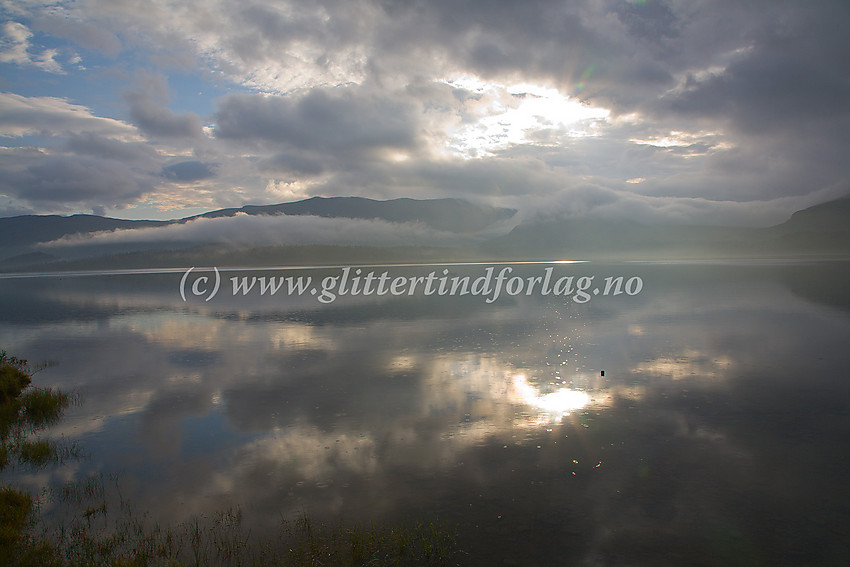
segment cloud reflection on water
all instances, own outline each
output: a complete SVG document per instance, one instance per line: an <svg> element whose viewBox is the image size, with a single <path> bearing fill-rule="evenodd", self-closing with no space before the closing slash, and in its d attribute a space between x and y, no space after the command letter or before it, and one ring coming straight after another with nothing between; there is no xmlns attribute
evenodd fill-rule
<svg viewBox="0 0 850 567"><path fill-rule="evenodd" d="M836 503L829 506L825 491L836 489L846 460L838 450L850 428L845 417L848 385L834 380L850 363L845 345L850 333L846 313L806 302L774 276L684 274L681 268L657 268L646 273L646 291L637 297L578 306L525 297L499 303L405 300L340 303L331 306L233 303L204 306L179 303L168 279L161 287L145 284L129 290L103 281L63 292L60 284L49 289L51 301L60 306L47 321L0 320L0 335L6 348L32 360L50 357L60 363L38 376L54 385L81 390L84 403L71 411L60 431L92 451L92 457L64 475L118 469L134 484L130 496L158 517L172 522L238 502L257 526L306 509L317 517L388 519L431 514L479 527L479 535L498 555L517 542L537 543L542 563L559 556L559 546L588 561L616 552L643 553L649 563L678 546L707 550L708 531L728 545L747 545L775 560L769 546L788 552L801 544L771 536L773 527L791 528L823 548L821 559L831 558L836 543L825 533L797 525L793 518L819 516L843 530ZM2 291L34 305L45 292L6 282Z"/></svg>

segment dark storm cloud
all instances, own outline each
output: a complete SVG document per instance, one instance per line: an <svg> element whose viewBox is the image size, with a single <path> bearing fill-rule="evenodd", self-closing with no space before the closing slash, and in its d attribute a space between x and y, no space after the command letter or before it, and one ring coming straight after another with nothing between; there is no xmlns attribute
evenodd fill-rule
<svg viewBox="0 0 850 567"><path fill-rule="evenodd" d="M167 179L178 182L193 182L211 178L215 176L214 166L198 161L184 161L164 167L162 171L163 176Z"/></svg>
<svg viewBox="0 0 850 567"><path fill-rule="evenodd" d="M226 140L263 141L303 150L311 150L333 154L359 154L382 148L412 148L416 145L415 107L403 101L346 88L333 90L313 89L303 96L276 97L257 95L231 95L222 102L216 115L216 137Z"/></svg>

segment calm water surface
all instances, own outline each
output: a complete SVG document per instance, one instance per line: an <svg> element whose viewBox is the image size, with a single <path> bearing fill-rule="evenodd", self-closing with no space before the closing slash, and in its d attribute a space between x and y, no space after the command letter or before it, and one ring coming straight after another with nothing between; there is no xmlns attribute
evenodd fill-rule
<svg viewBox="0 0 850 567"><path fill-rule="evenodd" d="M80 444L87 458L16 482L32 484L120 472L121 494L162 521L178 522L237 504L257 534L303 512L318 520L391 522L435 519L459 525L460 542L472 565L839 565L850 556L850 264L839 262L764 264L581 264L556 266L556 275L640 276L644 289L635 296L597 297L582 305L563 297L505 296L488 305L482 297L344 297L323 305L313 297L231 297L226 290L210 301L179 297L180 273L0 279L0 346L17 357L56 362L36 375L36 382L78 392L82 399L54 432ZM542 275L543 265L516 266L518 274ZM423 274L422 268L392 268L392 275ZM453 273L483 274L477 267L452 267ZM321 274L279 271L275 275Z"/></svg>

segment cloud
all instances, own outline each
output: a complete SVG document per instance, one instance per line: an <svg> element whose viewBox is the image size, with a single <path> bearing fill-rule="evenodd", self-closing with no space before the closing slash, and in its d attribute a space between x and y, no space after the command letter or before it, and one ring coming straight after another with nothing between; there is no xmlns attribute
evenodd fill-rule
<svg viewBox="0 0 850 567"><path fill-rule="evenodd" d="M30 56L27 51L29 47L29 38L33 35L26 26L17 22L6 22L3 26L3 39L0 45L0 61L7 63L13 63L19 65L26 65L31 63Z"/></svg>
<svg viewBox="0 0 850 567"><path fill-rule="evenodd" d="M709 199L698 197L663 197L637 194L626 189L618 190L603 186L584 183L577 183L551 194L539 195L531 194L505 199L503 203L521 210L516 222L533 222L558 218L593 218L611 220L627 219L644 224L689 224L705 226L770 226L786 221L793 212L825 199L821 196L809 197L788 196L755 202Z"/></svg>
<svg viewBox="0 0 850 567"><path fill-rule="evenodd" d="M215 176L215 172L212 166L199 161L184 161L164 167L162 171L163 176L168 179L179 183L184 182L193 182L211 178Z"/></svg>
<svg viewBox="0 0 850 567"><path fill-rule="evenodd" d="M416 108L405 101L371 93L360 88L338 88L334 89L313 89L301 96L277 97L258 95L231 95L222 101L216 114L216 136L221 139L244 140L259 140L287 147L337 154L353 153L358 154L385 148L412 149L416 144Z"/></svg>
<svg viewBox="0 0 850 567"><path fill-rule="evenodd" d="M127 162L139 165L143 164L152 166L159 159L159 155L153 147L147 144L139 142L126 142L87 131L77 134L71 132L66 143L66 149L73 153L80 155L86 155Z"/></svg>
<svg viewBox="0 0 850 567"><path fill-rule="evenodd" d="M168 88L165 80L162 76L142 75L137 80L136 88L127 92L124 97L130 108L130 116L132 121L142 132L153 137L176 138L196 138L202 136L202 126L199 116L193 113L175 114L164 106L168 99Z"/></svg>
<svg viewBox="0 0 850 567"><path fill-rule="evenodd" d="M73 41L86 48L96 50L110 57L116 57L122 49L121 41L116 35L104 27L90 22L76 20L66 16L48 15L36 18L33 22L35 28L51 35Z"/></svg>
<svg viewBox="0 0 850 567"><path fill-rule="evenodd" d="M842 39L843 34L836 22L850 18L850 6L843 3L825 3L820 10L802 10L787 6L778 11L784 25L768 25L752 30L750 39L725 67L701 73L692 70L686 74L682 83L659 98L657 112L674 112L694 118L721 117L728 119L732 127L750 134L774 134L778 131L809 129L813 121L846 120L850 113L850 82L843 66L837 65L839 58L850 56L850 49Z"/></svg>
<svg viewBox="0 0 850 567"><path fill-rule="evenodd" d="M163 158L156 148L144 142L130 125L118 120L97 116L87 107L54 97L26 97L11 93L0 93L0 136L11 139L33 137L44 143L43 148L29 146L0 148L0 192L14 199L18 208L26 205L37 212L74 210L80 207L102 210L104 206L119 207L135 202L163 181L153 175L161 170Z"/></svg>
<svg viewBox="0 0 850 567"><path fill-rule="evenodd" d="M382 246L391 245L438 245L458 242L458 234L437 231L415 223L395 223L379 220L331 218L298 215L294 216L280 215L273 216L240 214L232 217L198 218L184 223L152 228L147 228L101 233L86 239L67 238L51 243L56 246L163 243L180 244L213 243L260 246L267 245L295 245L318 244Z"/></svg>
<svg viewBox="0 0 850 567"><path fill-rule="evenodd" d="M118 120L96 116L87 106L71 103L67 99L56 97L27 97L12 93L0 93L0 137L18 137L28 135L47 136L64 135L85 132L113 135L121 135L128 137L133 134L133 128L127 124Z"/></svg>
<svg viewBox="0 0 850 567"><path fill-rule="evenodd" d="M116 61L114 70L138 79L123 95L136 137L96 124L90 107L78 105L91 121L73 120L68 99L32 98L4 115L0 105L0 128L9 136L86 132L156 148L162 162L144 166L160 179L182 177L164 168L182 162L217 163L214 177L201 170L188 175L198 191L182 193L178 183L166 184L156 198L170 206L228 206L315 195L410 196L452 196L499 201L524 196L519 205L557 204L564 193L583 186L635 196L636 201L672 204L648 209L679 215L684 201L750 202L749 209L760 219L764 203L790 206L846 191L850 86L844 70L848 49L841 24L850 13L845 2L820 3L815 9L793 3L655 0L648 2L534 0L530 3L438 0L426 3L326 0L315 3L261 0L246 4L193 0L153 0L142 6L123 3L69 4L46 9L21 5L19 19L39 30L111 56L132 45L135 54L161 70L138 74L127 61ZM167 61L178 61L183 76L170 82L184 101L206 82L230 91L215 101L205 130L198 114L170 110ZM53 45L39 46L29 30L13 26L7 57L34 60ZM69 140L66 150L110 159L141 150L128 146L110 155L91 138ZM25 116L34 104L42 104L38 119Z"/></svg>
<svg viewBox="0 0 850 567"><path fill-rule="evenodd" d="M571 183L570 177L563 171L549 166L541 160L531 157L518 157L493 160L466 160L459 158L436 160L414 160L410 162L374 164L367 168L349 169L337 180L328 182L328 186L341 182L353 187L369 187L387 197L399 197L414 194L426 193L431 196L476 198L486 200L536 193L549 195Z"/></svg>
<svg viewBox="0 0 850 567"><path fill-rule="evenodd" d="M152 190L153 183L134 173L127 165L115 161L81 156L55 155L45 155L35 151L5 151L0 156L0 165L6 174L0 182L0 190L7 194L33 203L62 205L71 203L84 204L89 208L103 205L114 206L133 201Z"/></svg>
<svg viewBox="0 0 850 567"><path fill-rule="evenodd" d="M294 153L287 153L285 152L276 154L268 158L262 160L258 165L261 170L265 172L289 173L304 177L310 177L322 174L325 169L320 156L316 156Z"/></svg>
<svg viewBox="0 0 850 567"><path fill-rule="evenodd" d="M59 52L55 49L45 49L36 55L30 53L31 45L30 40L33 35L27 26L10 20L3 25L3 37L0 41L0 63L10 63L20 66L33 66L50 73L62 74L64 71L59 63L55 59Z"/></svg>

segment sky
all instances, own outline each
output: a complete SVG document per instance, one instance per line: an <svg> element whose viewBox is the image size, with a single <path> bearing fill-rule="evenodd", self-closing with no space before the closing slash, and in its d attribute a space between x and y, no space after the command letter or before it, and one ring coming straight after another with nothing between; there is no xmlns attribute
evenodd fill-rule
<svg viewBox="0 0 850 567"><path fill-rule="evenodd" d="M850 44L846 32L850 6L847 1L607 0L547 1L453 0L256 0L248 3L219 0L97 0L63 1L0 0L0 215L90 213L123 218L177 218L219 208L293 201L316 196L360 196L378 199L450 197L518 209L517 220L587 215L655 222L764 226L784 221L793 211L850 194Z"/></svg>

